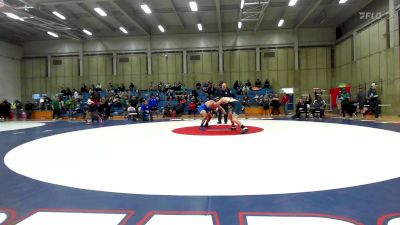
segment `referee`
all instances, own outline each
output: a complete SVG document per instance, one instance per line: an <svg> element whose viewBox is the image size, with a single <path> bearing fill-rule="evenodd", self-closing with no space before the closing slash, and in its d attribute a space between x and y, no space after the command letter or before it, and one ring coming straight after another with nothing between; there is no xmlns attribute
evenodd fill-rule
<svg viewBox="0 0 400 225"><path fill-rule="evenodd" d="M221 84L221 86L217 91L217 97L221 98L224 97L234 97L229 88L227 88L227 84L225 82ZM228 114L223 114L219 109L218 114L218 124L222 124L222 115L224 118L224 123L227 124L228 118ZM228 104L221 105L222 109L223 107L225 111L228 112Z"/></svg>

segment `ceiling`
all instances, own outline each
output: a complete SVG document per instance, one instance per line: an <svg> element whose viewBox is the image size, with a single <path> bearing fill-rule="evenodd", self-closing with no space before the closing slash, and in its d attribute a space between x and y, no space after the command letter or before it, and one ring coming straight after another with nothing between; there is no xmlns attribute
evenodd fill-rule
<svg viewBox="0 0 400 225"><path fill-rule="evenodd" d="M199 10L193 13L189 6L189 0L4 0L5 6L0 8L0 12L11 12L23 18L24 22L7 17L4 13L0 13L0 39L18 42L55 39L45 32L50 31L57 33L61 38L84 39L88 38L117 37L127 36L118 29L122 26L129 31L129 36L142 35L157 35L162 34L157 27L161 23L166 30L165 34L201 33L197 29L198 22L203 25L203 32L212 33L237 31L239 18L245 18L240 9L241 0L197 0ZM296 27L306 28L329 27L336 27L366 6L372 0L349 0L344 4L338 4L339 0L301 0L293 7L288 6L289 0L259 0L268 3L264 9L260 8L258 20L250 21L244 21L241 31L255 31L277 29L277 23L282 18L286 21L280 29L292 29ZM100 7L106 11L109 16L103 17L92 10L96 7ZM145 14L140 5L145 2L152 10L152 14ZM246 4L243 11L251 9L251 3L260 2L257 0L245 0ZM53 10L65 15L66 20L62 20L52 14ZM92 32L94 36L90 37L81 31L85 28Z"/></svg>

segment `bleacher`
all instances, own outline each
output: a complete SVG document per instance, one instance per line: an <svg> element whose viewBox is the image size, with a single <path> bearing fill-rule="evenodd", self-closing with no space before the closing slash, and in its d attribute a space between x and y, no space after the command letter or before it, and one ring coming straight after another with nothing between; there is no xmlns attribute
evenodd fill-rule
<svg viewBox="0 0 400 225"><path fill-rule="evenodd" d="M157 94L160 100L158 104L158 114L161 114L168 102L171 108L172 108L180 103L176 99L176 93L173 94L173 100L166 100L166 94L155 90L152 91L146 90L142 91L132 91L130 95L132 97L140 97L146 99L150 98L151 94ZM252 90L248 91L247 93L249 97L249 105L256 105L257 103L255 99L257 95L261 97L266 94L270 94L273 93L272 89L261 89L256 91ZM111 106L111 116L125 116L125 109L122 107L117 107ZM80 109L82 113L84 111L84 107L88 101L90 97L90 93L82 93L82 103ZM198 90L199 100L205 103L209 99L207 94L202 90ZM236 90L232 89L231 91L234 95L236 99L243 102L243 95L238 95ZM110 96L105 90L99 93L101 99ZM190 99L185 106L185 114L188 114ZM188 89L185 91L191 95L193 89ZM80 112L78 116L83 116ZM66 117L69 115L64 115L62 116Z"/></svg>

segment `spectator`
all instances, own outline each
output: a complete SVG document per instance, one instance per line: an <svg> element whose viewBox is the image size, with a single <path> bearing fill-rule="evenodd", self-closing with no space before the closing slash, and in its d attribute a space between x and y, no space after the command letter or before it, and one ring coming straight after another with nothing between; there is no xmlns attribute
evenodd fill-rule
<svg viewBox="0 0 400 225"><path fill-rule="evenodd" d="M29 100L24 106L24 110L26 114L26 119L30 119L32 115L32 112L34 108L34 106Z"/></svg>
<svg viewBox="0 0 400 225"><path fill-rule="evenodd" d="M153 119L154 112L155 114L158 110L158 101L155 95L151 95L150 100L149 98L149 103L150 113L151 111L150 116L150 120L154 120Z"/></svg>
<svg viewBox="0 0 400 225"><path fill-rule="evenodd" d="M11 104L6 100L4 100L0 105L0 118L3 120L10 119L11 109Z"/></svg>
<svg viewBox="0 0 400 225"><path fill-rule="evenodd" d="M61 119L61 105L60 100L57 96L52 102L53 114L53 119Z"/></svg>
<svg viewBox="0 0 400 225"><path fill-rule="evenodd" d="M150 108L148 104L148 101L144 101L142 105L141 106L140 112L141 112L142 117L143 121L149 121L151 118Z"/></svg>
<svg viewBox="0 0 400 225"><path fill-rule="evenodd" d="M173 116L179 117L183 115L184 113L184 105L179 102L178 105L176 105L173 109L173 113L172 111Z"/></svg>
<svg viewBox="0 0 400 225"><path fill-rule="evenodd" d="M342 110L342 115L344 119L347 112L350 116L351 119L353 116L348 108L349 108L350 103L350 99L351 97L349 92L347 92L346 88L342 88L340 95L341 106Z"/></svg>
<svg viewBox="0 0 400 225"><path fill-rule="evenodd" d="M172 110L171 106L169 102L168 101L164 108L163 113L163 117L171 117L171 112L172 114L171 110Z"/></svg>
<svg viewBox="0 0 400 225"><path fill-rule="evenodd" d="M193 114L194 117L197 111L197 106L195 102L196 101L191 101L190 105L189 103L189 108L188 113L189 115Z"/></svg>
<svg viewBox="0 0 400 225"><path fill-rule="evenodd" d="M199 82L197 82L195 86L197 90L200 90L201 88L201 83Z"/></svg>
<svg viewBox="0 0 400 225"><path fill-rule="evenodd" d="M377 87L378 86L374 83L372 83L370 88L368 92L367 98L369 102L369 106L367 110L364 112L363 116L366 116L368 113L373 112L375 116L375 120L376 118L378 121L381 111L381 106L378 105L381 104L381 103L379 99L379 96L376 89Z"/></svg>
<svg viewBox="0 0 400 225"><path fill-rule="evenodd" d="M246 107L250 107L249 100L250 100L248 95L247 92L245 92L243 98L242 105Z"/></svg>
<svg viewBox="0 0 400 225"><path fill-rule="evenodd" d="M75 89L73 89L73 98L77 99L81 97L80 96L77 90Z"/></svg>
<svg viewBox="0 0 400 225"><path fill-rule="evenodd" d="M320 88L314 88L314 96L316 100L318 96L322 96L324 91L325 90L323 90Z"/></svg>
<svg viewBox="0 0 400 225"><path fill-rule="evenodd" d="M76 100L74 98L70 98L72 99L68 99L65 103L65 106L67 110L68 113L67 113L71 121L72 120L76 119L76 110L75 112L76 106Z"/></svg>
<svg viewBox="0 0 400 225"><path fill-rule="evenodd" d="M88 101L89 110L88 108L88 110L89 114L87 122L87 124L91 124L93 122L97 120L100 124L101 123L103 122L101 116L100 116L98 111L99 101L95 97L91 97Z"/></svg>
<svg viewBox="0 0 400 225"><path fill-rule="evenodd" d="M135 85L131 82L129 86L129 90L132 91L135 89Z"/></svg>
<svg viewBox="0 0 400 225"><path fill-rule="evenodd" d="M88 89L86 85L84 84L81 88L81 93L87 93L88 91Z"/></svg>
<svg viewBox="0 0 400 225"><path fill-rule="evenodd" d="M269 110L270 104L270 96L267 94L266 93L263 97L262 103L263 105L264 113L264 117L269 116L270 116Z"/></svg>
<svg viewBox="0 0 400 225"><path fill-rule="evenodd" d="M279 98L277 94L276 93L272 99L271 98L270 105L270 114L272 117L275 113L276 112L280 115L282 114L280 109L281 103Z"/></svg>
<svg viewBox="0 0 400 225"><path fill-rule="evenodd" d="M260 80L261 79L257 79L255 83L255 88L256 86L259 90L260 89L262 84Z"/></svg>
<svg viewBox="0 0 400 225"><path fill-rule="evenodd" d="M288 110L289 96L285 93L284 92L281 100L281 102L283 109L285 115L288 115Z"/></svg>
<svg viewBox="0 0 400 225"><path fill-rule="evenodd" d="M95 86L95 91L100 92L102 91L102 87L100 83L96 83L98 84Z"/></svg>
<svg viewBox="0 0 400 225"><path fill-rule="evenodd" d="M235 90L239 90L239 83L237 79L234 83L233 87Z"/></svg>
<svg viewBox="0 0 400 225"><path fill-rule="evenodd" d="M215 94L216 90L214 86L211 82L209 82L208 87L206 93L207 93L209 97L211 97Z"/></svg>
<svg viewBox="0 0 400 225"><path fill-rule="evenodd" d="M18 100L16 100L11 104L11 108L13 111L14 116L15 120L19 120L20 116L21 118L21 113L23 108L23 104Z"/></svg>
<svg viewBox="0 0 400 225"><path fill-rule="evenodd" d="M270 84L269 80L266 80L264 83L264 84L263 88L266 89L272 89L271 85Z"/></svg>
<svg viewBox="0 0 400 225"><path fill-rule="evenodd" d="M299 99L296 105L296 114L291 118L295 119L299 119L301 118L301 114L302 112L305 113L307 119L308 117L308 110L307 105L303 99Z"/></svg>
<svg viewBox="0 0 400 225"><path fill-rule="evenodd" d="M311 112L314 118L315 116L316 118L316 111L319 111L320 117L321 118L325 117L324 116L324 113L326 105L326 103L322 98L322 96L318 95L316 99L314 101L311 108Z"/></svg>
<svg viewBox="0 0 400 225"><path fill-rule="evenodd" d="M246 80L248 81L245 83L245 86L249 89L253 88L252 87L252 85L250 81L251 80Z"/></svg>
<svg viewBox="0 0 400 225"><path fill-rule="evenodd" d="M70 88L67 88L66 91L65 96L70 97L72 97L73 94Z"/></svg>

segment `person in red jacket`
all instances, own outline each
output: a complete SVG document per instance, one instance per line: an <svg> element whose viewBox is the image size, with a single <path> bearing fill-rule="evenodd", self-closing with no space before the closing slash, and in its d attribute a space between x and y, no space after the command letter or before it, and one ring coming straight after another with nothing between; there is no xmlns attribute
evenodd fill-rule
<svg viewBox="0 0 400 225"><path fill-rule="evenodd" d="M287 115L288 115L288 110L289 96L285 93L283 93L283 98L282 96L281 103L282 105L284 110L284 114Z"/></svg>
<svg viewBox="0 0 400 225"><path fill-rule="evenodd" d="M193 114L194 117L197 110L197 106L195 102L196 101L192 101L189 105L188 115L189 113L189 115Z"/></svg>

